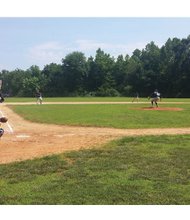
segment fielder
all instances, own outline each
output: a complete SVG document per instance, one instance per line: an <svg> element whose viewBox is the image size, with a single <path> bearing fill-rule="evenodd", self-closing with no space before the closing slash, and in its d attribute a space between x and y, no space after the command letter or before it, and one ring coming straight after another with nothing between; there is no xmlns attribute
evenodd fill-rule
<svg viewBox="0 0 190 220"><path fill-rule="evenodd" d="M36 95L37 98L36 103L38 104L42 104L42 100L43 101L41 92L37 92Z"/></svg>
<svg viewBox="0 0 190 220"><path fill-rule="evenodd" d="M138 92L137 92L134 97L132 101L132 104L136 99L137 103L139 100L139 96Z"/></svg>

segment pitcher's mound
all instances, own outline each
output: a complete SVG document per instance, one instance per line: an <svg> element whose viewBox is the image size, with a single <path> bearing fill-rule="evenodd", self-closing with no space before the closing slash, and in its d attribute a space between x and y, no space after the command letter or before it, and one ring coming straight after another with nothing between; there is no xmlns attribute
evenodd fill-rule
<svg viewBox="0 0 190 220"><path fill-rule="evenodd" d="M148 110L163 111L182 111L183 109L182 108L172 107L144 107L140 109L143 110Z"/></svg>

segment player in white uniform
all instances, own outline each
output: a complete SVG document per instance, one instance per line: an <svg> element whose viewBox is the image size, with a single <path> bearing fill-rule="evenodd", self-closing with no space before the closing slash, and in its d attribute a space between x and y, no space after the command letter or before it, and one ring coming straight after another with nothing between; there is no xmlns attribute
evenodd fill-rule
<svg viewBox="0 0 190 220"><path fill-rule="evenodd" d="M42 98L42 94L39 92L37 92L36 95L37 98L36 103L38 104L42 104L43 99Z"/></svg>
<svg viewBox="0 0 190 220"><path fill-rule="evenodd" d="M133 103L136 99L137 103L139 100L139 96L138 92L137 92L134 97L132 101Z"/></svg>

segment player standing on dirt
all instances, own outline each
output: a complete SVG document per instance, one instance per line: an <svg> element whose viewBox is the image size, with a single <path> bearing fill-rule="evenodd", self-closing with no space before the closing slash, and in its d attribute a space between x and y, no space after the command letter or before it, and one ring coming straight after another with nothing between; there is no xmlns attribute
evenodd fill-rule
<svg viewBox="0 0 190 220"><path fill-rule="evenodd" d="M160 100L160 94L156 88L155 91L150 95L152 107L153 107L154 102L156 106L157 108L158 106L157 102Z"/></svg>
<svg viewBox="0 0 190 220"><path fill-rule="evenodd" d="M4 102L4 98L1 91L3 83L3 80L0 79L0 103L3 103Z"/></svg>
<svg viewBox="0 0 190 220"><path fill-rule="evenodd" d="M4 133L4 129L1 127L1 123L6 123L8 120L8 118L3 116L3 117L0 118L0 139L2 137Z"/></svg>
<svg viewBox="0 0 190 220"><path fill-rule="evenodd" d="M4 102L4 98L1 92L0 93L0 103L3 103Z"/></svg>

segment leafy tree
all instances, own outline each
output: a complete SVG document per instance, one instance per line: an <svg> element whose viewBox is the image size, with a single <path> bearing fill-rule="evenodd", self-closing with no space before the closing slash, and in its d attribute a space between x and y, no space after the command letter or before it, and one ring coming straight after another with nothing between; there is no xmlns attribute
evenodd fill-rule
<svg viewBox="0 0 190 220"><path fill-rule="evenodd" d="M45 66L43 70L42 69L42 74L46 80L46 85L43 92L48 96L63 96L65 92L65 81L63 73L62 66L55 63L51 63L51 64Z"/></svg>
<svg viewBox="0 0 190 220"><path fill-rule="evenodd" d="M11 93L10 86L11 76L10 72L6 70L2 70L2 72L0 72L0 79L1 79L3 83L2 85L1 92L4 94L10 95Z"/></svg>
<svg viewBox="0 0 190 220"><path fill-rule="evenodd" d="M28 75L27 80L24 81L27 82L31 82L32 84L31 86L34 87L33 93L31 93L31 95L35 93L36 89L37 90L43 91L45 89L47 82L47 78L43 73L38 66L34 65L32 66L28 69L26 71L27 77ZM36 83L36 85L32 85L34 84L32 83ZM26 87L25 88L26 90ZM28 94L28 91L27 92Z"/></svg>
<svg viewBox="0 0 190 220"><path fill-rule="evenodd" d="M83 53L79 52L74 52L69 54L63 59L62 60L63 65L62 63L63 72L65 80L65 85L67 90L69 94L73 94L78 95L83 93L84 91L84 86L83 82L86 80L87 74L87 65L86 58Z"/></svg>
<svg viewBox="0 0 190 220"><path fill-rule="evenodd" d="M31 96L35 96L36 91L39 90L39 80L38 78L34 76L34 77L27 78L23 79L23 90L22 95L25 96L29 97Z"/></svg>
<svg viewBox="0 0 190 220"><path fill-rule="evenodd" d="M98 90L103 92L105 89L109 89L113 88L115 83L112 72L113 72L114 62L114 58L110 57L110 55L105 53L100 48L96 51L96 55L94 60L89 60L89 66L90 66L88 78L88 82L89 82L91 86L88 86L89 89L91 87L94 91L98 91ZM104 96L108 93L106 92L105 94L101 93L101 96ZM100 94L100 92L97 93Z"/></svg>
<svg viewBox="0 0 190 220"><path fill-rule="evenodd" d="M16 69L16 70L9 72L9 77L8 75L7 81L3 82L9 86L8 92L10 92L8 93L14 96L23 96L23 81L26 76L24 71L20 69Z"/></svg>
<svg viewBox="0 0 190 220"><path fill-rule="evenodd" d="M178 73L178 78L175 80L178 82L176 82L178 90L177 96L179 97L183 96L184 97L189 97L190 91L189 83L190 79L190 37L189 35L187 39L182 39L180 45L179 43L178 54L179 58L177 59L179 60L178 64L178 68L179 72Z"/></svg>
<svg viewBox="0 0 190 220"><path fill-rule="evenodd" d="M115 83L115 89L119 92L121 93L119 94L125 94L126 92L124 88L125 88L128 83L127 80L128 71L129 59L130 59L128 55L127 54L125 58L124 59L123 55L119 55L117 58L117 59L114 66L113 72L113 76Z"/></svg>
<svg viewBox="0 0 190 220"><path fill-rule="evenodd" d="M61 66L55 63L47 64L42 71L38 66L34 65L25 71L16 68L14 71L1 70L0 77L3 81L2 92L15 96L33 96L36 90L40 90L48 96L67 96L88 95L90 94L94 96L116 96L120 95L131 96L138 92L140 96L147 96L156 88L161 92L164 97L189 97L190 91L189 80L190 82L190 35L187 38L181 39L176 38L170 39L170 37L160 49L152 40L143 50L135 49L131 57L128 55L120 55L115 59L99 48L96 52L95 57L89 57L88 60L82 52L73 52L63 57Z"/></svg>
<svg viewBox="0 0 190 220"><path fill-rule="evenodd" d="M146 45L145 49L142 50L141 61L143 65L143 74L142 78L144 79L142 83L143 83L142 88L145 93L148 94L158 87L159 90L160 86L160 80L161 82L160 76L160 50L158 46L157 47L153 41L152 42ZM147 86L144 86L145 85Z"/></svg>
<svg viewBox="0 0 190 220"><path fill-rule="evenodd" d="M165 95L169 97L175 97L177 94L179 89L178 86L178 80L180 71L179 67L180 53L183 51L179 51L181 42L179 42L181 41L177 38L170 39L170 37L165 44L161 49L161 72L163 77L162 78L162 89Z"/></svg>
<svg viewBox="0 0 190 220"><path fill-rule="evenodd" d="M145 94L143 94L144 89L142 88L146 85L143 83L142 82L143 68L143 64L141 60L141 54L142 54L140 50L136 49L133 53L133 54L129 60L128 66L127 69L127 76L124 91L125 91L125 95L130 96L134 96L134 95L137 91L141 96Z"/></svg>

